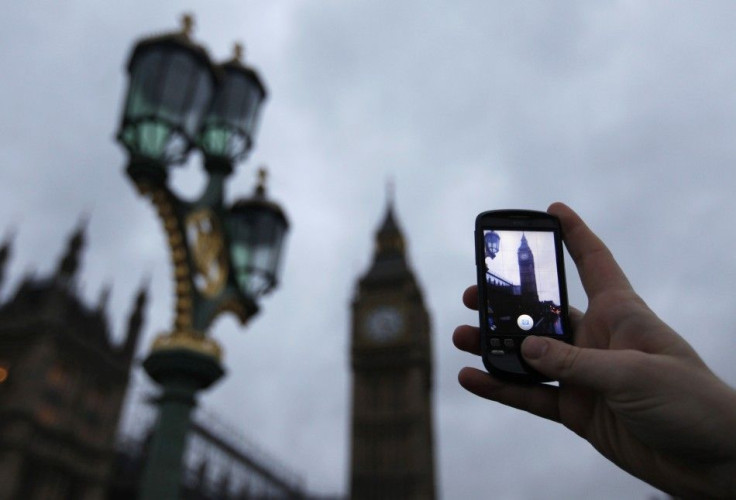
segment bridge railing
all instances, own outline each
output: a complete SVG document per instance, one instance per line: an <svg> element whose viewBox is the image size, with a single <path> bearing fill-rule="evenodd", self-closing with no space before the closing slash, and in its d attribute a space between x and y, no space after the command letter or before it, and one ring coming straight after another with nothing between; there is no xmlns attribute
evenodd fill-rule
<svg viewBox="0 0 736 500"><path fill-rule="evenodd" d="M184 458L183 495L201 498L307 498L303 479L297 474L264 451L245 436L243 432L213 412L200 407L195 410ZM142 464L151 430L156 418L154 402L157 396L156 386L146 379L140 368L136 367L132 374L119 427L117 448L129 481L137 482L143 469Z"/></svg>

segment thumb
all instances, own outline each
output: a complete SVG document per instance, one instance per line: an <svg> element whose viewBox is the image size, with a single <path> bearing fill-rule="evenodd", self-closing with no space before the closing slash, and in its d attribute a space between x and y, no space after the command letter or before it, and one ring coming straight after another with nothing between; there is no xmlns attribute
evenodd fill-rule
<svg viewBox="0 0 736 500"><path fill-rule="evenodd" d="M614 384L614 379L617 375L618 356L616 351L581 348L550 338L534 336L530 336L522 342L521 352L525 360L531 367L550 378L564 383L568 383L601 391L610 390Z"/></svg>

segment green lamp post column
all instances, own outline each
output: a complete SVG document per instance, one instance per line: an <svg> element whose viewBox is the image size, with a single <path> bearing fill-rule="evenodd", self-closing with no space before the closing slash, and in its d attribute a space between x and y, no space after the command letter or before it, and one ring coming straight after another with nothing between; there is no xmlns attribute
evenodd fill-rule
<svg viewBox="0 0 736 500"><path fill-rule="evenodd" d="M225 183L235 164L246 156L251 148L260 107L267 94L257 74L241 63L242 49L237 47L234 59L220 66L213 66L205 50L190 40L191 18L184 16L184 30L173 34L143 39L135 45L128 67L130 83L118 138L129 153L127 173L142 195L150 198L157 210L168 237L174 270L175 300L174 324L171 331L157 336L143 365L148 374L162 387L158 400L159 412L141 486L142 500L178 500L182 476L182 462L191 415L197 392L210 386L223 376L222 349L206 332L212 322L221 312L233 312L243 325L258 312L257 298L274 288L287 222L281 209L264 198L263 175L256 191L262 200L261 206L248 210L224 207ZM168 168L185 160L190 150L196 147L204 154L208 181L203 193L194 202L181 199L168 187ZM266 286L257 289L243 286L254 272L271 280ZM278 215L263 217L266 205Z"/></svg>

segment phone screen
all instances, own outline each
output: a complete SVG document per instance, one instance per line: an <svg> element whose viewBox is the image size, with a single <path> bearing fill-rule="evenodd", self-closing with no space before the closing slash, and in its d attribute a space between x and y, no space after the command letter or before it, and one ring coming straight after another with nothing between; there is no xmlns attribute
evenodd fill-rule
<svg viewBox="0 0 736 500"><path fill-rule="evenodd" d="M563 316L564 284L560 284L561 248L559 234L553 230L516 230L483 228L485 280L485 302L487 327L490 334L501 336L530 335L563 336L568 334Z"/></svg>

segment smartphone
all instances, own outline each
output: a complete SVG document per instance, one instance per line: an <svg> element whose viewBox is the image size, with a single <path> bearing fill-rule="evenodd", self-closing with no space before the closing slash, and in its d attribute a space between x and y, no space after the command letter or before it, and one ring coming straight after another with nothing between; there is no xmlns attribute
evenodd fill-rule
<svg viewBox="0 0 736 500"><path fill-rule="evenodd" d="M475 220L475 240L482 360L489 373L504 379L522 382L541 382L550 381L527 365L520 354L520 345L527 335L545 336L573 343L573 334L569 320L561 226L558 218L547 213L527 210L496 210L480 213Z"/></svg>

